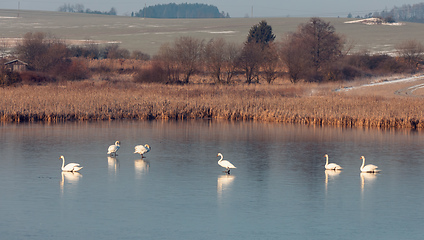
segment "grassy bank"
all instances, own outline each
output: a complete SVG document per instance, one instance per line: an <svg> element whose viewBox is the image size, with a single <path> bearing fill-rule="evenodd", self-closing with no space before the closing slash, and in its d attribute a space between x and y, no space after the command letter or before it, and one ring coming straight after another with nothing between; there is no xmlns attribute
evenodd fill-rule
<svg viewBox="0 0 424 240"><path fill-rule="evenodd" d="M261 85L236 85L232 86L196 84L182 86L151 84L135 84L130 82L114 84L110 82L90 82L72 82L43 86L25 86L5 88L0 89L1 96L0 103L0 118L2 122L20 122L43 121L48 122L135 119L143 120L152 119L189 119L202 118L240 120L250 120L340 126L356 126L390 128L424 128L424 115L423 110L424 98L402 98L374 96L351 96L333 92L335 85L295 84Z"/></svg>

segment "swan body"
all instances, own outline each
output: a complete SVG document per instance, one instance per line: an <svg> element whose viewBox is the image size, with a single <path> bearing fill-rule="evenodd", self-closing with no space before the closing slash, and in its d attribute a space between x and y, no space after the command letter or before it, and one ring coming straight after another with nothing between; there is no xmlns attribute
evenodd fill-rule
<svg viewBox="0 0 424 240"><path fill-rule="evenodd" d="M328 156L326 153L324 156L326 159L325 169L328 170L339 170L343 169L340 165L333 163L328 163Z"/></svg>
<svg viewBox="0 0 424 240"><path fill-rule="evenodd" d="M236 168L232 163L226 160L223 160L223 155L220 153L219 152L217 156L221 157L220 158L220 161L219 159L218 163L221 167L226 168L226 171L224 171L225 173L230 174L230 169L232 168Z"/></svg>
<svg viewBox="0 0 424 240"><path fill-rule="evenodd" d="M108 148L108 150L107 154L112 155L113 153L116 157L116 152L119 150L120 146L120 142L118 141L116 141L114 145L110 145Z"/></svg>
<svg viewBox="0 0 424 240"><path fill-rule="evenodd" d="M379 171L378 166L371 164L365 165L365 157L363 156L361 156L362 161L363 160L362 164L360 168L361 172L371 173L375 173L380 172L380 169Z"/></svg>
<svg viewBox="0 0 424 240"><path fill-rule="evenodd" d="M147 144L143 145L139 145L135 146L135 152L133 153L137 153L141 155L142 158L144 156L142 155L150 151L151 149L151 147Z"/></svg>
<svg viewBox="0 0 424 240"><path fill-rule="evenodd" d="M83 167L79 165L81 164L75 163L70 163L65 166L65 160L64 156L61 156L60 159L62 159L63 163L62 161L62 171L67 172L77 172L83 168Z"/></svg>

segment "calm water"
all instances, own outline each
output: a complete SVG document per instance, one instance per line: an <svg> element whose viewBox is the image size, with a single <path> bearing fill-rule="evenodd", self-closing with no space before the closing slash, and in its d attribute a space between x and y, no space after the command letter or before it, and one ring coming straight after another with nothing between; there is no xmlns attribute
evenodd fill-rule
<svg viewBox="0 0 424 240"><path fill-rule="evenodd" d="M275 124L212 122L207 121L165 122L139 122L70 123L53 125L36 124L0 125L0 229L1 239L302 239L374 239L422 239L424 232L424 140L423 133L407 131L389 131L310 127ZM84 166L80 174L62 173L60 155L64 155L68 162L77 162ZM237 167L228 177L217 164L219 151ZM382 173L360 175L361 155L365 156L368 163L378 165ZM324 171L324 156L328 152L331 161L341 165L345 169L338 173ZM142 160L134 153L134 145L147 143L153 148ZM117 140L122 142L116 158L107 157L107 147Z"/></svg>

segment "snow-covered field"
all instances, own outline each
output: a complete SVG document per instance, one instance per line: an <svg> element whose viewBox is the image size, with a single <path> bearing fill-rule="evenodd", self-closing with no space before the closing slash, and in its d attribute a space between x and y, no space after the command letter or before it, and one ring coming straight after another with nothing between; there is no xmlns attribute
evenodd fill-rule
<svg viewBox="0 0 424 240"><path fill-rule="evenodd" d="M199 19L149 19L119 16L108 16L104 15L33 11L18 11L0 9L0 38L20 38L26 33L35 31L48 33L60 39L100 41L107 42L120 42L120 47L130 50L139 50L152 55L156 54L162 44L171 42L181 36L190 36L208 41L212 38L223 38L228 41L241 44L245 41L250 28L264 19L260 18ZM353 45L353 50L366 50L372 52L392 52L395 45L403 41L414 39L424 39L424 24L413 23L384 25L380 24L365 25L361 23L369 23L377 21L370 19L322 18L334 26L337 33L343 35L348 43ZM290 32L295 32L300 24L305 24L310 18L277 17L265 19L272 28L277 40L281 40Z"/></svg>

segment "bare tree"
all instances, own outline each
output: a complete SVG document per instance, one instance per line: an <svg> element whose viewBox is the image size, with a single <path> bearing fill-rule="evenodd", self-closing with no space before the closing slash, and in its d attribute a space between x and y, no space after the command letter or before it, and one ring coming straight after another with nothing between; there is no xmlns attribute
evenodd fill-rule
<svg viewBox="0 0 424 240"><path fill-rule="evenodd" d="M302 69L304 68L304 64L303 60L307 54L304 48L302 48L300 43L294 38L293 34L291 34L282 41L279 53L281 61L285 66L287 70L291 83L295 83L302 78Z"/></svg>
<svg viewBox="0 0 424 240"><path fill-rule="evenodd" d="M109 44L111 45L107 45L104 50L105 50L105 54L106 58L113 59L128 59L130 56L130 52L126 49L119 48L119 45L117 44Z"/></svg>
<svg viewBox="0 0 424 240"><path fill-rule="evenodd" d="M273 42L268 44L263 50L263 55L262 68L262 73L263 77L269 84L273 82L278 76L277 74L278 74L277 70L279 67L279 62L280 64L278 52L276 44L275 45Z"/></svg>
<svg viewBox="0 0 424 240"><path fill-rule="evenodd" d="M285 54L282 58L285 64L291 68L291 79L293 80L301 76L310 81L323 81L327 75L332 75L328 72L331 68L330 66L342 56L342 51L344 44L343 38L335 33L335 28L328 22L323 21L319 18L311 18L308 23L300 25L297 31L289 36L285 42L288 46L283 47ZM297 68L294 64L300 65L302 69L300 75Z"/></svg>
<svg viewBox="0 0 424 240"><path fill-rule="evenodd" d="M239 64L240 68L242 68L245 74L246 78L246 83L259 82L259 73L260 67L263 61L263 53L262 46L259 44L252 42L251 43L247 42L246 42L242 50L239 60Z"/></svg>
<svg viewBox="0 0 424 240"><path fill-rule="evenodd" d="M204 57L205 63L207 69L218 84L222 81L222 70L225 60L225 52L224 47L226 43L224 39L222 38L218 38L220 39L212 39L206 44L205 49L205 53Z"/></svg>
<svg viewBox="0 0 424 240"><path fill-rule="evenodd" d="M204 45L203 40L196 39L192 37L181 37L175 41L173 49L174 54L178 57L178 63L180 71L183 76L183 83L189 83L190 78L198 69L201 62L201 58L203 50Z"/></svg>
<svg viewBox="0 0 424 240"><path fill-rule="evenodd" d="M395 48L399 57L401 57L412 71L417 71L419 62L423 60L424 53L424 49L423 45L419 42L415 40L409 40L404 42L403 42L395 46Z"/></svg>
<svg viewBox="0 0 424 240"><path fill-rule="evenodd" d="M166 44L162 44L159 50L157 55L154 57L154 61L158 62L165 71L168 79L168 82L173 83L181 82L180 81L180 70L178 61L178 57L177 57L173 48L171 47L169 43L164 43Z"/></svg>
<svg viewBox="0 0 424 240"><path fill-rule="evenodd" d="M133 59L142 60L146 61L150 60L150 55L139 50L133 50L130 57Z"/></svg>
<svg viewBox="0 0 424 240"><path fill-rule="evenodd" d="M48 71L58 66L65 61L68 55L68 50L66 46L63 41L52 36L48 37L45 33L39 32L34 33L30 32L25 34L21 44L20 42L16 48L16 51L20 59L28 63L34 70L41 71Z"/></svg>
<svg viewBox="0 0 424 240"><path fill-rule="evenodd" d="M225 60L223 68L224 76L223 80L224 79L227 84L231 83L232 79L236 73L236 72L238 68L238 60L240 57L242 50L241 46L237 44L233 43L228 43L225 48L226 50Z"/></svg>
<svg viewBox="0 0 424 240"><path fill-rule="evenodd" d="M218 83L230 83L232 78L236 71L237 63L237 59L241 49L234 44L228 43L222 38L212 39L206 44L205 49L205 54L204 58L206 67L208 71L216 81Z"/></svg>

